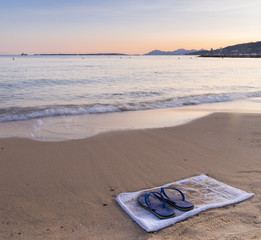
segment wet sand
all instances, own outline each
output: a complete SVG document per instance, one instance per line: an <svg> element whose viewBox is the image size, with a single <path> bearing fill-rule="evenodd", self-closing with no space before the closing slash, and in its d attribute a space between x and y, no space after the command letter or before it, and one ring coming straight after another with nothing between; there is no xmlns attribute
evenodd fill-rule
<svg viewBox="0 0 261 240"><path fill-rule="evenodd" d="M93 136L101 133L113 131L126 130L149 129L154 128L171 127L185 124L191 121L216 112L252 113L257 113L261 114L261 98L252 98L248 99L226 102L185 106L174 108L154 109L139 111L128 111L97 114L90 114L67 116L61 116L29 119L21 121L12 121L0 122L0 138L8 138L12 137L25 138L41 141L63 141L75 139L81 139Z"/></svg>
<svg viewBox="0 0 261 240"><path fill-rule="evenodd" d="M259 239L261 235L261 217L260 213L261 205L261 114L221 113L215 113L181 126L154 129L108 132L84 139L61 142L41 142L28 139L8 138L0 140L0 239L186 239ZM241 203L217 209L209 210L167 228L154 233L147 233L138 226L120 207L115 200L116 196L122 192L136 191L157 186L201 174L202 172L220 181L246 191L255 193L254 197Z"/></svg>

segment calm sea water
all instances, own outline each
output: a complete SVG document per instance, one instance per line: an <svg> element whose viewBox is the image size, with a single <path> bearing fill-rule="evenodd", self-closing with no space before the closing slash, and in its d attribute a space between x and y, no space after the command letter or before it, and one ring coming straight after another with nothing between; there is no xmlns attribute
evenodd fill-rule
<svg viewBox="0 0 261 240"><path fill-rule="evenodd" d="M184 56L15 56L14 61L12 56L0 56L0 122L66 115L95 114L99 113L128 111L185 106L205 103L224 102L255 97L261 97L261 59L203 58Z"/></svg>

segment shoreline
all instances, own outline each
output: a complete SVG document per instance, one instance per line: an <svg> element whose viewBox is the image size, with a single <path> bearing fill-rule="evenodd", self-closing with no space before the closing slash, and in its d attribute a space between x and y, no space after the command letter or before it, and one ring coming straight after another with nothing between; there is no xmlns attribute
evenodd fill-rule
<svg viewBox="0 0 261 240"><path fill-rule="evenodd" d="M67 116L51 117L20 121L0 122L0 130L1 134L0 139L16 137L35 140L39 141L52 142L67 141L88 138L100 134L113 131L145 129L169 127L185 124L193 120L211 114L208 111L179 109L159 109L136 111L132 111L108 113L92 114L72 116Z"/></svg>
<svg viewBox="0 0 261 240"><path fill-rule="evenodd" d="M106 132L114 131L140 129L147 129L171 127L186 124L192 121L216 112L247 113L261 113L261 98L254 98L250 99L225 102L204 104L171 108L156 109L133 111L106 113L66 116L39 118L27 120L16 121L0 122L0 139L16 137L36 140L41 141L49 141L53 142L60 141L66 141L74 139L82 139Z"/></svg>
<svg viewBox="0 0 261 240"><path fill-rule="evenodd" d="M41 142L28 139L10 138L0 139L0 198L0 236L4 239L136 239L211 239L228 239L239 237L243 239L253 239L261 234L261 219L259 213L261 194L260 182L261 162L261 114L253 113L214 113L208 116L195 120L187 124L173 127L106 132L84 139L73 140L60 142ZM135 191L161 185L196 175L204 173L218 180L230 185L255 194L253 198L244 202L226 207L207 211L155 233L146 233L122 210L115 200L118 193Z"/></svg>

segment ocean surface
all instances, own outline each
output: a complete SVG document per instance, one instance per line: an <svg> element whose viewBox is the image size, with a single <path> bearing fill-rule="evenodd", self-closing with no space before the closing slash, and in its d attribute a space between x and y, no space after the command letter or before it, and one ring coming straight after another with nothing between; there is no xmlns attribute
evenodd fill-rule
<svg viewBox="0 0 261 240"><path fill-rule="evenodd" d="M0 56L0 122L15 121L60 116L70 116L98 114L102 113L171 108L209 103L224 102L261 97L261 59L255 58L223 58L201 58L193 56Z"/></svg>

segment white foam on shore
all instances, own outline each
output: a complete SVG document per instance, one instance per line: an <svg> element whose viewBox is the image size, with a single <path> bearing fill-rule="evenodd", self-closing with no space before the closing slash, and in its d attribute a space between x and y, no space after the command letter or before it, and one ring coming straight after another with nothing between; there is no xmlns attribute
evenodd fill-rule
<svg viewBox="0 0 261 240"><path fill-rule="evenodd" d="M28 120L32 119L41 118L64 116L73 116L89 114L108 113L131 111L137 111L157 109L174 108L186 106L190 106L213 103L222 103L234 101L244 100L250 98L254 98L261 97L261 91L249 93L235 93L205 94L183 96L158 100L145 101L128 103L123 101L118 101L112 104L74 104L56 105L58 104L41 106L29 107L12 107L4 108L0 109L0 122ZM144 94L149 94L145 92Z"/></svg>
<svg viewBox="0 0 261 240"><path fill-rule="evenodd" d="M110 113L81 115L79 116L65 116L42 118L22 121L0 122L0 137L5 138L14 137L29 138L41 141L64 141L74 139L79 139L89 137L101 133L110 131L121 130L140 129L157 128L175 126L187 123L195 119L205 116L214 112L228 112L251 113L261 113L261 98L250 99L223 103L206 104L194 106L190 106L177 108L159 109L139 111L133 111Z"/></svg>

